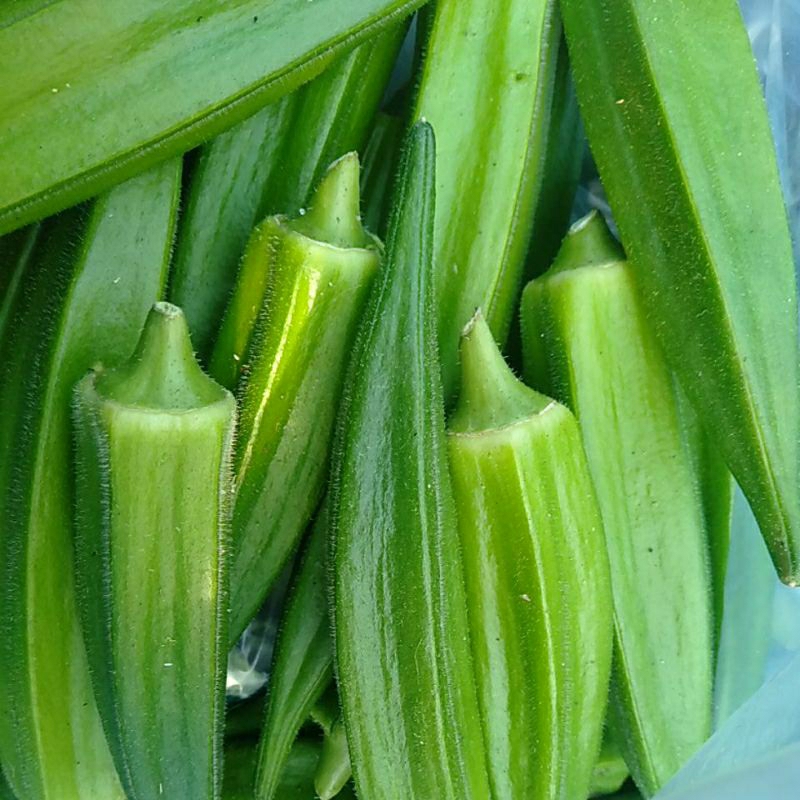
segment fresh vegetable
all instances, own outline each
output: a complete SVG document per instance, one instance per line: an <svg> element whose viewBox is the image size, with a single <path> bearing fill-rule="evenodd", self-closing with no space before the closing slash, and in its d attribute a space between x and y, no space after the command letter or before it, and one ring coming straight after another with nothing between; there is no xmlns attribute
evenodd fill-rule
<svg viewBox="0 0 800 800"><path fill-rule="evenodd" d="M299 738L292 747L277 789L276 797L282 800L315 800L316 796L313 783L315 771L320 757L320 745L316 742ZM231 742L226 745L226 765L222 800L253 800L253 777L255 772L256 758L255 745L246 739ZM342 800L355 800L355 796L348 786L337 796Z"/></svg>
<svg viewBox="0 0 800 800"><path fill-rule="evenodd" d="M180 180L180 161L171 161L117 188L93 202L46 221L40 226L0 350L0 452L14 456L0 459L0 580L3 594L3 612L0 616L0 669L4 681L0 699L0 759L18 800L116 800L122 796L103 734L92 693L75 598L73 571L70 400L73 385L99 359L111 366L130 356L149 307L162 293L172 241Z"/></svg>
<svg viewBox="0 0 800 800"><path fill-rule="evenodd" d="M388 230L386 262L371 295L353 353L341 415L332 485L333 601L337 674L357 793L368 800L387 798L486 798L490 797L467 623L463 569L446 458L443 402L435 337L433 266L435 147L431 126L419 122L410 131L401 163Z"/></svg>
<svg viewBox="0 0 800 800"><path fill-rule="evenodd" d="M701 3L665 0L657 8L645 0L562 0L561 5L579 98L589 140L641 293L643 308L675 374L753 508L781 579L793 586L800 578L800 376L797 325L797 296L790 238L767 117L750 47L736 0L711 0Z"/></svg>
<svg viewBox="0 0 800 800"><path fill-rule="evenodd" d="M352 776L352 768L350 760L345 728L342 716L337 716L324 738L314 783L316 792L321 800L329 800L338 796Z"/></svg>
<svg viewBox="0 0 800 800"><path fill-rule="evenodd" d="M215 138L201 148L186 191L185 206L180 222L169 291L170 300L183 309L190 327L194 345L205 359L215 340L220 320L233 285L245 245L256 221L265 188L279 164L280 148L290 131L297 96L294 92L269 105L250 118Z"/></svg>
<svg viewBox="0 0 800 800"><path fill-rule="evenodd" d="M0 238L0 342L1 342L15 306L16 299L24 284L22 279L28 267L39 233L39 225L33 225L28 228L19 230Z"/></svg>
<svg viewBox="0 0 800 800"><path fill-rule="evenodd" d="M194 357L185 319L178 307L161 301L151 309L132 359L116 369L95 368L75 388L74 409L77 473L75 542L78 596L94 690L109 745L126 792L132 800L156 800L163 797L219 798L221 785L225 673L227 658L227 549L232 493L232 447L235 412L234 397L202 372Z"/></svg>
<svg viewBox="0 0 800 800"><path fill-rule="evenodd" d="M562 36L557 56L555 77L549 117L540 196L536 205L525 272L526 280L541 275L552 263L568 228L582 167L585 147L585 137L570 67L566 42Z"/></svg>
<svg viewBox="0 0 800 800"><path fill-rule="evenodd" d="M366 228L384 236L391 197L392 182L399 149L403 135L403 122L400 117L381 112L376 118L364 151L362 162L361 192L364 202L363 222Z"/></svg>
<svg viewBox="0 0 800 800"><path fill-rule="evenodd" d="M497 340L505 340L521 286L522 272L543 176L561 30L555 0L440 0L433 9L413 117L430 121L437 134L435 251L437 307L445 399L449 400L457 386L457 354L460 331L478 306L482 308Z"/></svg>
<svg viewBox="0 0 800 800"><path fill-rule="evenodd" d="M147 0L132 5L124 0L63 0L57 3L35 2L6 4L0 10L0 101L4 122L0 135L0 234L93 195L163 159L185 151L243 119L318 74L340 54L394 24L421 4L422 0L248 0L222 5L214 0L183 0L177 3Z"/></svg>
<svg viewBox="0 0 800 800"><path fill-rule="evenodd" d="M247 370L240 389L241 417L235 460L236 480L233 553L231 569L231 635L235 639L247 625L295 548L323 494L334 421L346 364L365 300L380 260L380 242L365 232L359 221L359 172L357 155L352 152L335 162L316 191L309 212L293 218L270 217L256 231L263 260L246 259L211 361L211 374L229 386L239 364ZM264 302L249 348L238 348L253 319L252 303L263 294ZM260 294L250 288L251 279L261 282Z"/></svg>
<svg viewBox="0 0 800 800"><path fill-rule="evenodd" d="M478 311L463 333L461 348L462 381L459 400L449 425L448 449L465 568L470 628L480 708L487 750L492 755L489 770L493 797L548 800L587 797L601 741L609 683L613 632L611 594L602 523L576 420L567 408L523 385L507 367L482 316Z"/></svg>
<svg viewBox="0 0 800 800"><path fill-rule="evenodd" d="M546 389L568 404L578 416L605 529L613 595L616 640L611 712L625 759L638 786L648 797L664 784L710 735L713 682L713 611L705 525L697 475L684 438L675 383L635 291L633 271L599 215L595 211L572 227L551 270L524 289L522 321L526 373L531 383Z"/></svg>
<svg viewBox="0 0 800 800"><path fill-rule="evenodd" d="M619 791L629 776L629 772L621 753L613 726L607 726L605 730L601 749L593 770L589 797L608 795Z"/></svg>
<svg viewBox="0 0 800 800"><path fill-rule="evenodd" d="M295 214L303 207L329 164L348 151L362 149L406 27L397 25L338 59L320 77L213 140L201 150L188 192L187 209L181 221L171 285L171 299L185 310L195 345L204 355L209 354L226 301L235 282L239 261L253 225L267 214Z"/></svg>
<svg viewBox="0 0 800 800"><path fill-rule="evenodd" d="M327 573L328 508L324 505L315 523L308 545L297 569L297 575L284 614L271 673L266 711L258 755L258 768L255 797L259 800L281 799L276 790L297 733L333 677L333 651L329 620L326 577Z"/></svg>

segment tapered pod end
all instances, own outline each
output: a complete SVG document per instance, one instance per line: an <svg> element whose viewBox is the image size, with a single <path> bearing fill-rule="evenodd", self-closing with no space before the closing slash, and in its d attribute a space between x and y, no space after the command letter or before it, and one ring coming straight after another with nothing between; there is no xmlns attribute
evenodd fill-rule
<svg viewBox="0 0 800 800"><path fill-rule="evenodd" d="M369 246L371 241L361 222L360 215L360 167L357 153L350 152L331 164L314 193L307 211L290 222L291 228L310 238L343 248L360 248Z"/></svg>
<svg viewBox="0 0 800 800"><path fill-rule="evenodd" d="M158 302L150 310L134 354L130 361L121 367L101 374L96 383L98 393L107 399L130 406L177 411L188 410L218 402L228 398L230 394L204 373L195 359L185 317L180 308L167 302Z"/></svg>
<svg viewBox="0 0 800 800"><path fill-rule="evenodd" d="M500 428L541 412L552 403L551 399L525 386L508 367L480 310L478 309L463 331L460 348L462 379L460 396L449 426L452 433L467 433Z"/></svg>
<svg viewBox="0 0 800 800"><path fill-rule="evenodd" d="M622 261L625 257L621 247L610 231L602 215L593 210L571 226L560 248L554 264L546 274L551 275L582 267L595 266Z"/></svg>

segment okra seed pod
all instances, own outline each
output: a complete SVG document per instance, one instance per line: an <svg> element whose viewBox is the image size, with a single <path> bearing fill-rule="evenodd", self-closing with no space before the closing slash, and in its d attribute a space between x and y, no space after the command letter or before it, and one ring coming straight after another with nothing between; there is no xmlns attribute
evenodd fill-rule
<svg viewBox="0 0 800 800"><path fill-rule="evenodd" d="M122 368L93 371L76 386L74 405L77 452L77 573L81 610L95 694L117 768L129 796L135 800L157 800L166 797L218 798L221 778L221 748L227 644L227 558L232 478L231 467L235 404L232 395L205 375L195 361L183 313L171 304L157 303L150 312L134 357Z"/></svg>
<svg viewBox="0 0 800 800"><path fill-rule="evenodd" d="M461 395L449 425L448 448L466 575L467 599L479 699L490 766L493 797L509 800L570 800L587 796L602 734L611 662L612 628L611 594L600 514L575 418L565 407L523 385L506 365L479 311L461 336Z"/></svg>

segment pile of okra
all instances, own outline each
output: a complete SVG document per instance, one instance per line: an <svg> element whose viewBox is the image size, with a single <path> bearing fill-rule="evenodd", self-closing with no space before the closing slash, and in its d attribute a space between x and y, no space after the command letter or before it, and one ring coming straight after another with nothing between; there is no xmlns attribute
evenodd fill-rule
<svg viewBox="0 0 800 800"><path fill-rule="evenodd" d="M0 6L0 798L7 800L574 800L654 797L708 739L715 725L714 684L735 483L751 506L779 578L792 587L800 580L800 380L797 295L791 242L770 128L750 45L735 0L180 0L22 0ZM265 689L241 703L225 697L228 653L267 602L279 626ZM576 187L594 163L612 212L574 216Z"/></svg>

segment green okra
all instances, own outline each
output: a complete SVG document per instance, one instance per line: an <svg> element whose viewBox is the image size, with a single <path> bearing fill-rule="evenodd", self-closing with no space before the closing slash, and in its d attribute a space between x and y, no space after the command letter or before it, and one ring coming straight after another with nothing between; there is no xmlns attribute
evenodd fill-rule
<svg viewBox="0 0 800 800"><path fill-rule="evenodd" d="M4 122L0 135L0 234L92 196L163 159L180 154L230 127L323 71L339 55L396 23L421 4L422 0L246 0L221 5L215 0L185 0L179 3L145 0L134 5L122 0L63 0L55 3L37 1L31 4L7 3L0 8L0 101ZM57 37L59 47L42 46Z"/></svg>
<svg viewBox="0 0 800 800"><path fill-rule="evenodd" d="M596 211L572 227L551 270L524 289L522 309L523 344L528 381L548 390L571 407L579 420L604 523L614 603L615 663L610 710L624 756L636 783L649 796L665 783L710 734L713 684L713 609L705 524L697 474L685 440L676 385L636 293L632 268Z"/></svg>
<svg viewBox="0 0 800 800"><path fill-rule="evenodd" d="M601 749L593 770L589 797L595 797L609 795L620 790L629 776L629 771L622 755L613 726L607 725L605 730Z"/></svg>
<svg viewBox="0 0 800 800"><path fill-rule="evenodd" d="M567 408L523 385L507 367L482 316L478 311L463 333L461 348L462 379L460 396L449 425L448 450L465 569L470 628L480 708L487 750L491 755L489 771L493 797L526 800L568 800L588 797L592 773L600 748L607 701L613 636L611 593L602 522L576 420Z"/></svg>
<svg viewBox="0 0 800 800"><path fill-rule="evenodd" d="M256 220L265 185L274 171L282 143L289 130L297 91L266 107L250 118L220 135L201 148L188 185L179 227L169 290L170 300L183 309L192 334L194 344L201 356L206 357L214 341L245 245Z"/></svg>
<svg viewBox="0 0 800 800"><path fill-rule="evenodd" d="M333 426L347 359L366 297L380 260L380 242L364 231L359 220L359 171L357 154L351 152L334 163L316 191L308 212L292 218L270 217L253 233L261 257L245 261L211 360L211 373L224 385L234 385L239 367L245 369L245 378L239 388L241 415L235 459L236 491L231 587L231 636L238 636L264 600L265 595L293 552L324 491ZM264 303L253 309L250 281L261 282ZM244 345L257 312L258 320L249 345Z"/></svg>
<svg viewBox="0 0 800 800"><path fill-rule="evenodd" d="M340 714L325 733L314 782L316 792L321 800L330 800L340 794L352 776L352 770L344 723Z"/></svg>
<svg viewBox="0 0 800 800"><path fill-rule="evenodd" d="M429 34L412 118L429 120L437 132L437 195L435 253L438 320L445 398L449 401L457 386L457 355L460 332L476 308L481 307L498 341L505 340L521 287L523 268L543 177L561 31L556 0L442 0L434 5L428 23Z"/></svg>
<svg viewBox="0 0 800 800"><path fill-rule="evenodd" d="M418 122L408 135L395 190L386 248L386 262L373 289L355 345L341 411L332 481L333 599L337 677L357 793L368 800L423 798L486 800L490 795L469 640L463 573L454 505L447 468L443 400L436 346L433 275L435 148L431 126Z"/></svg>
<svg viewBox="0 0 800 800"><path fill-rule="evenodd" d="M281 799L277 792L281 775L298 732L333 678L333 652L328 610L327 581L328 511L325 504L313 527L308 545L300 562L283 618L272 667L264 723L259 747L255 797L259 800Z"/></svg>
<svg viewBox="0 0 800 800"><path fill-rule="evenodd" d="M383 235L391 198L391 185L399 149L403 134L403 121L400 117L379 111L364 150L362 161L361 193L364 201L363 223L367 229Z"/></svg>
<svg viewBox="0 0 800 800"><path fill-rule="evenodd" d="M39 225L35 225L19 230L0 238L0 341L1 343L15 304L16 299L24 284L22 280L32 256L39 231Z"/></svg>
<svg viewBox="0 0 800 800"><path fill-rule="evenodd" d="M338 59L321 76L208 143L201 150L188 190L186 209L180 223L170 293L171 300L183 308L189 322L195 347L206 357L210 351L228 297L235 282L240 259L254 224L268 214L294 214L307 203L310 193L331 161L352 150L362 150L406 26L397 25Z"/></svg>
<svg viewBox="0 0 800 800"><path fill-rule="evenodd" d="M298 739L292 746L277 788L275 796L281 800L313 800L316 796L314 788L314 777L321 752L320 744L315 740ZM253 800L253 784L256 767L256 746L246 740L237 740L226 745L226 764L222 800ZM348 785L339 796L340 800L355 800L355 796Z"/></svg>
<svg viewBox="0 0 800 800"><path fill-rule="evenodd" d="M96 368L76 385L73 410L77 464L75 545L78 596L93 686L106 735L123 785L130 800L156 800L163 797L219 798L222 775L222 745L227 647L227 554L232 491L232 442L235 419L235 398L202 372L194 357L185 319L179 307L161 302L152 307L131 361L114 369Z"/></svg>
<svg viewBox="0 0 800 800"><path fill-rule="evenodd" d="M526 280L538 276L549 268L567 231L583 164L585 137L571 73L566 42L562 37L557 55L555 81L551 102L540 197L535 210L525 273Z"/></svg>
<svg viewBox="0 0 800 800"><path fill-rule="evenodd" d="M780 578L791 585L800 580L800 385L797 294L790 236L767 115L748 38L735 0L709 0L703 3L663 0L656 9L650 0L562 0L561 5L578 95L588 136L624 245L632 263L643 306L670 365L754 510Z"/></svg>
<svg viewBox="0 0 800 800"><path fill-rule="evenodd" d="M172 243L180 182L180 161L175 160L117 187L88 206L72 209L41 224L11 312L7 334L0 343L0 452L15 456L0 459L0 580L3 589L3 612L0 616L0 666L5 684L0 697L0 761L19 800L117 800L123 796L108 752L92 692L76 603L73 576L70 398L74 384L98 358L112 365L130 356L148 309L163 291Z"/></svg>

